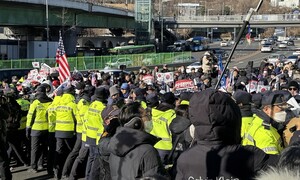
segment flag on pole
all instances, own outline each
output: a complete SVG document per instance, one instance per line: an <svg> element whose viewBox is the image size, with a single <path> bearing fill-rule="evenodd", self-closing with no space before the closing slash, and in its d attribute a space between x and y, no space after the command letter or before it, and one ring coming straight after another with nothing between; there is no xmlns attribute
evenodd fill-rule
<svg viewBox="0 0 300 180"><path fill-rule="evenodd" d="M246 39L250 46L251 42L251 32L250 23L248 26L248 31L246 35Z"/></svg>
<svg viewBox="0 0 300 180"><path fill-rule="evenodd" d="M224 69L222 61L222 57L223 56L219 55L218 60L218 70L219 68L218 73L219 79ZM221 88L224 88L225 90L226 86L226 82L225 73L221 80L221 84L220 82L221 86Z"/></svg>
<svg viewBox="0 0 300 180"><path fill-rule="evenodd" d="M56 54L56 63L58 63L59 67L58 72L59 70L60 83L62 83L67 79L70 77L70 68L67 59L66 54L64 49L63 40L60 31L60 36L59 40L58 47Z"/></svg>

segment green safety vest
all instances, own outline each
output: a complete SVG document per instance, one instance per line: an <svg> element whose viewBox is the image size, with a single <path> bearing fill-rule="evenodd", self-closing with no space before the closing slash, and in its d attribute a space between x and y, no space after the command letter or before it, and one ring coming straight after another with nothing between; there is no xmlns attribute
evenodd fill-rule
<svg viewBox="0 0 300 180"><path fill-rule="evenodd" d="M159 138L161 138L161 140L156 143L154 147L157 149L164 150L171 150L172 148L172 139L171 130L170 132L169 126L174 118L176 117L175 111L172 109L165 111L161 111L154 108L152 108L152 118L153 128L150 133L151 134Z"/></svg>
<svg viewBox="0 0 300 180"><path fill-rule="evenodd" d="M51 103L52 102L42 103L38 100L34 100L32 104L31 103L27 116L26 128L32 128L30 129L39 131L43 130L48 130L48 122L46 116L46 112L48 107Z"/></svg>
<svg viewBox="0 0 300 180"><path fill-rule="evenodd" d="M30 106L30 102L27 100L20 98L16 100L19 105L21 106L21 110L26 112L28 111ZM22 130L26 128L27 116L22 116L21 119L20 124L20 128L19 126L18 130Z"/></svg>
<svg viewBox="0 0 300 180"><path fill-rule="evenodd" d="M76 130L77 133L82 133L82 139L85 143L86 139L86 124L84 120L84 117L86 113L88 110L90 103L87 101L83 99L81 99L77 104L77 108L79 112L80 118L80 122L77 123Z"/></svg>
<svg viewBox="0 0 300 180"><path fill-rule="evenodd" d="M48 108L47 110L48 126L48 131L51 132L55 132L56 115L56 108L58 105L60 101L61 97L62 96L55 96L52 103Z"/></svg>
<svg viewBox="0 0 300 180"><path fill-rule="evenodd" d="M245 134L248 130L248 129L252 122L254 118L253 116L251 117L242 117L242 121L241 132L241 137L243 138Z"/></svg>
<svg viewBox="0 0 300 180"><path fill-rule="evenodd" d="M266 153L269 154L279 154L283 149L283 144L280 136L276 129L269 124L263 124L263 120L259 117L256 115L254 115L254 118L252 122L244 136L242 141L242 145L252 145L257 147L261 149ZM265 126L267 126L270 128L265 128Z"/></svg>
<svg viewBox="0 0 300 180"><path fill-rule="evenodd" d="M104 130L102 116L101 118L101 114L105 106L102 102L98 101L95 101L91 103L84 118L86 123L86 136L90 138L95 139L97 145Z"/></svg>
<svg viewBox="0 0 300 180"><path fill-rule="evenodd" d="M77 105L76 105L74 96L70 94L63 94L63 95L61 98L61 99L56 108L56 118L55 131L75 132L75 126L78 121L80 121L80 117L79 113L77 109Z"/></svg>

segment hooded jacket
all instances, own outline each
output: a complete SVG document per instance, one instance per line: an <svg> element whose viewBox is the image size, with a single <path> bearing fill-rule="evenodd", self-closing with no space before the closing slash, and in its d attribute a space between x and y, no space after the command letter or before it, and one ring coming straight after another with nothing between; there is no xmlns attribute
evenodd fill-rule
<svg viewBox="0 0 300 180"><path fill-rule="evenodd" d="M297 172L294 172L290 170L286 169L282 169L270 168L270 169L261 173L260 174L260 175L256 177L256 180L284 180L282 179L291 180L299 180L300 178L300 173L296 171Z"/></svg>
<svg viewBox="0 0 300 180"><path fill-rule="evenodd" d="M210 89L194 94L190 101L189 114L189 118L195 127L195 139L198 144L194 146L181 154L178 160L176 179L180 180L185 179L221 179L232 179L237 178L241 180L253 179L256 172L267 167L267 165L271 165L276 164L278 160L277 156L271 156L266 154L261 150L253 146L241 146L240 143L241 139L240 135L241 127L241 114L238 106L228 94L213 89Z"/></svg>
<svg viewBox="0 0 300 180"><path fill-rule="evenodd" d="M47 109L50 104L52 103L52 99L47 96L46 93L39 92L34 96L36 96L36 100L34 100L30 106L27 117L26 127L28 132L28 129L32 129L30 135L33 136L40 136L40 135L48 132L48 120L46 116Z"/></svg>
<svg viewBox="0 0 300 180"><path fill-rule="evenodd" d="M109 146L109 150L111 153L109 160L110 168L111 172L111 176L113 180L130 180L138 178L156 175L161 174L159 175L164 175L164 169L160 160L157 150L153 147L156 142L158 142L157 138L143 131L125 127L121 127L117 129L117 130L115 135L111 138Z"/></svg>

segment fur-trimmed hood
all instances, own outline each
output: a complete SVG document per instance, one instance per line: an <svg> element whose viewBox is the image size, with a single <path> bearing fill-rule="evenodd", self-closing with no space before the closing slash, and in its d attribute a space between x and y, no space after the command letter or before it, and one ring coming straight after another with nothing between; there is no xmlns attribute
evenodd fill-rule
<svg viewBox="0 0 300 180"><path fill-rule="evenodd" d="M260 174L260 175L255 178L257 180L299 180L300 178L300 171L296 172L286 169L271 168L267 171L265 171Z"/></svg>

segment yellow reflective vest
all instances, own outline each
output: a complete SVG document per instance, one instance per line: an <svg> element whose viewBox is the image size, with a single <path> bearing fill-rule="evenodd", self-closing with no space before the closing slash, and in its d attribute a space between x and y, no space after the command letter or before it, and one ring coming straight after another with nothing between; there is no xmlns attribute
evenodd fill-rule
<svg viewBox="0 0 300 180"><path fill-rule="evenodd" d="M52 103L48 108L47 110L48 126L48 131L51 132L55 132L56 115L56 108L58 105L60 101L61 97L62 96L55 96Z"/></svg>
<svg viewBox="0 0 300 180"><path fill-rule="evenodd" d="M270 154L278 154L282 151L283 147L283 144L281 138L276 129L269 124L267 124L269 125L263 124L263 119L262 119L256 115L254 115L254 118L245 135L242 142L243 145L252 145L257 147L263 150L265 153ZM268 126L268 128L264 127Z"/></svg>
<svg viewBox="0 0 300 180"><path fill-rule="evenodd" d="M29 101L21 98L20 98L16 100L19 105L21 106L21 110L24 112L28 112L29 111L30 103ZM22 130L26 128L27 116L25 115L24 114L21 118L19 130Z"/></svg>
<svg viewBox="0 0 300 180"><path fill-rule="evenodd" d="M69 94L63 94L56 108L56 115L55 132L55 136L59 138L71 138L75 135L76 127L76 123L80 121L80 116L75 102L75 98L73 95Z"/></svg>
<svg viewBox="0 0 300 180"><path fill-rule="evenodd" d="M250 126L254 118L253 116L249 117L242 117L242 121L241 132L241 137L243 138L245 134L248 130L248 129Z"/></svg>
<svg viewBox="0 0 300 180"><path fill-rule="evenodd" d="M172 148L172 137L171 132L169 128L169 126L174 118L176 117L175 111L172 109L166 110L168 111L161 111L154 108L152 108L152 117L153 129L149 133L159 138L161 138L161 140L156 143L154 147L157 149L164 150L171 150Z"/></svg>
<svg viewBox="0 0 300 180"><path fill-rule="evenodd" d="M26 128L31 128L32 132L35 131L33 130L40 131L47 130L48 132L48 122L46 116L46 111L51 102L43 103L42 103L38 100L34 100L32 104L30 106L27 116ZM32 134L34 133L30 133Z"/></svg>
<svg viewBox="0 0 300 180"><path fill-rule="evenodd" d="M97 101L92 102L90 105L84 118L86 123L86 132L87 140L86 142L91 145L97 145L104 130L102 116L101 118L101 114L105 106L102 102L95 100Z"/></svg>
<svg viewBox="0 0 300 180"><path fill-rule="evenodd" d="M86 122L84 121L84 117L86 113L88 110L90 103L89 101L88 103L88 101L84 99L80 99L78 103L77 104L77 108L79 112L80 118L80 122L77 123L76 130L77 133L82 133L82 139L85 143L86 139Z"/></svg>

